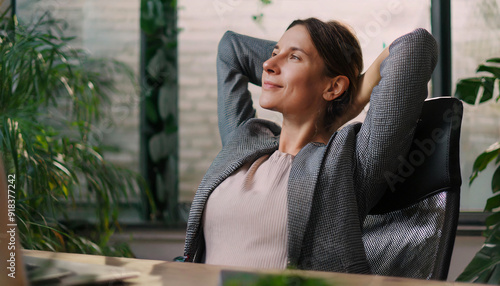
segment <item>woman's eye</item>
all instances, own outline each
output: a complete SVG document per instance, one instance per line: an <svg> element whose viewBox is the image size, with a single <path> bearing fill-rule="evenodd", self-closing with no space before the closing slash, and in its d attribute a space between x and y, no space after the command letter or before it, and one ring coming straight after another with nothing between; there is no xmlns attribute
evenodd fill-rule
<svg viewBox="0 0 500 286"><path fill-rule="evenodd" d="M277 53L276 52L272 52L271 58L272 57L273 57L277 55Z"/></svg>
<svg viewBox="0 0 500 286"><path fill-rule="evenodd" d="M292 54L291 57L291 59L295 59L299 60L299 57L295 55Z"/></svg>

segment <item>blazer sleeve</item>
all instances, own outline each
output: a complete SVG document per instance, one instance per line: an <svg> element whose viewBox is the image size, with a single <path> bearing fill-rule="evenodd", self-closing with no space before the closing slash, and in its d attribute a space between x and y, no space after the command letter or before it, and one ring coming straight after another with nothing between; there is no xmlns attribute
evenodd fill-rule
<svg viewBox="0 0 500 286"><path fill-rule="evenodd" d="M355 175L360 183L358 190L362 192L367 212L379 200L388 185L383 174L395 171L399 164L398 157L403 156L408 152L422 107L428 92L427 84L437 63L437 44L433 36L423 29L418 29L410 33L402 36L392 43L389 48L389 55L382 63L380 69L381 79L378 85L373 89L370 101L370 106L366 118L357 135L356 146L356 171Z"/></svg>
<svg viewBox="0 0 500 286"><path fill-rule="evenodd" d="M236 128L249 119L255 117L256 113L248 87L248 82L261 86L261 78L263 70L263 63L270 57L276 42L259 39L239 34L231 31L227 31L219 42L217 60L218 111L218 123L222 144L224 147L230 135Z"/></svg>

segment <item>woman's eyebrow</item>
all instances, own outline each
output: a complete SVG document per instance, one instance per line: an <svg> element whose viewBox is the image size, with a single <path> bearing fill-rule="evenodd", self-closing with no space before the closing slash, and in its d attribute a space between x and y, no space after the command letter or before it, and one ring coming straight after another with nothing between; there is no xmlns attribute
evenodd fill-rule
<svg viewBox="0 0 500 286"><path fill-rule="evenodd" d="M309 54L302 49L298 47L292 47L294 46L290 47L290 50L295 51L299 51L307 55ZM275 45L274 48L274 49L278 49L279 51L279 45Z"/></svg>
<svg viewBox="0 0 500 286"><path fill-rule="evenodd" d="M309 54L302 49L297 47L291 47L290 49L293 51L299 51L307 55Z"/></svg>

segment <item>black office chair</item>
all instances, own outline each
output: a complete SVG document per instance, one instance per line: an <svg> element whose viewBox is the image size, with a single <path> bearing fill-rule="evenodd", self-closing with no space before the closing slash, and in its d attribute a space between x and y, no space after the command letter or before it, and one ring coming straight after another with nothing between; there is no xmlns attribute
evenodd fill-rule
<svg viewBox="0 0 500 286"><path fill-rule="evenodd" d="M408 155L395 173L386 173L390 187L384 196L367 217L363 226L363 240L370 265L374 274L424 279L434 279L443 280L447 278L455 237L459 212L461 177L459 159L459 145L460 131L463 109L461 100L449 97L426 99L416 130L413 142Z"/></svg>

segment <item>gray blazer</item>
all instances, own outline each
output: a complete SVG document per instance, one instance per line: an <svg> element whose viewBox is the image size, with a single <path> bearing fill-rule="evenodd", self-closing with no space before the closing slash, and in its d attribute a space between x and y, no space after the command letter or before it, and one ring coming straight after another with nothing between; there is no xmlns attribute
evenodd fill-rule
<svg viewBox="0 0 500 286"><path fill-rule="evenodd" d="M373 90L370 101L370 107L364 123L352 124L334 133L326 145L312 142L305 146L294 158L288 182L288 266L303 269L358 273L370 273L362 240L362 225L367 214L387 189L384 173L395 171L399 163L397 158L408 151L422 106L427 94L427 84L437 61L437 45L435 40L425 29L418 29L395 40L389 48L390 54L380 67L381 81ZM275 42L257 39L227 31L219 43L217 63L219 128L223 147L203 178L194 198L189 216L185 246L185 262L202 262L204 251L202 217L205 204L212 191L232 173L246 163L278 149L280 133L280 127L272 122L256 118L247 82L261 85L262 63L270 57Z"/></svg>

